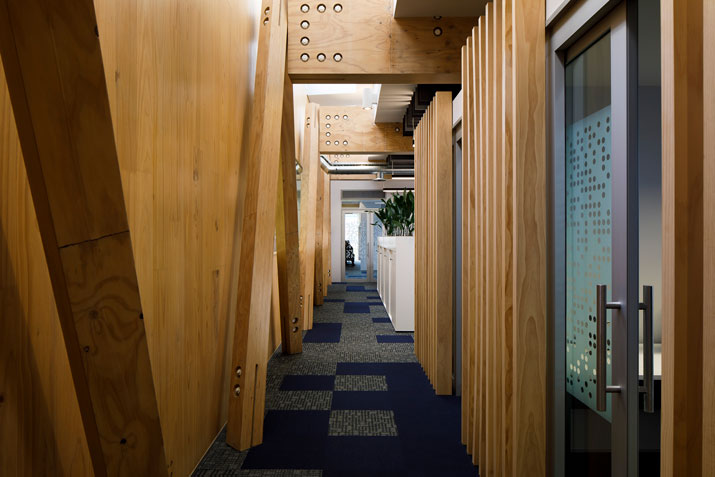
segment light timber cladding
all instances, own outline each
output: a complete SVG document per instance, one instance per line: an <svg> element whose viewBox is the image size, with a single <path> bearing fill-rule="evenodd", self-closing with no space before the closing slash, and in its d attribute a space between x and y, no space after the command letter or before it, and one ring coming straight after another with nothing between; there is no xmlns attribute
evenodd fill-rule
<svg viewBox="0 0 715 477"><path fill-rule="evenodd" d="M462 255L468 263L463 263L462 358L462 439L484 476L546 475L546 275L545 136L544 5L542 0L495 0L487 5L463 50L463 159L462 224L463 230Z"/></svg>
<svg viewBox="0 0 715 477"><path fill-rule="evenodd" d="M82 422L91 465L95 475L168 475L167 465L130 236L100 46L94 31L96 21L94 6L91 2L80 5L58 4L51 8L42 2L3 1L0 5L0 51L33 201L71 376ZM18 395L9 396L18 405ZM10 468L23 469L18 462ZM6 137L15 144L14 135Z"/></svg>
<svg viewBox="0 0 715 477"><path fill-rule="evenodd" d="M242 170L245 175L245 186L242 192L242 221L236 313L232 358L232 367L226 443L237 449L243 450L262 442L266 383L266 352L270 321L270 305L272 284L273 244L280 160L282 111L285 76L285 43L287 30L285 6L281 0L264 0L261 7L263 14L259 27L258 54L253 110L262 112L250 125L248 151Z"/></svg>
<svg viewBox="0 0 715 477"><path fill-rule="evenodd" d="M393 0L370 0L335 2L325 2L317 0L288 0L289 32L287 69L294 82L312 82L411 83L458 83L460 76L460 47L473 24L473 18L392 18Z"/></svg>
<svg viewBox="0 0 715 477"><path fill-rule="evenodd" d="M374 123L374 112L358 106L322 106L319 111L320 116L319 148L321 154L370 154L413 153L412 137L402 135L402 123Z"/></svg>
<svg viewBox="0 0 715 477"><path fill-rule="evenodd" d="M452 115L452 92L437 92L426 112L415 131L415 192L416 196L415 211L415 275L419 288L415 294L415 335L417 355L437 394L447 395L452 393L452 311L453 259L452 224L453 206Z"/></svg>

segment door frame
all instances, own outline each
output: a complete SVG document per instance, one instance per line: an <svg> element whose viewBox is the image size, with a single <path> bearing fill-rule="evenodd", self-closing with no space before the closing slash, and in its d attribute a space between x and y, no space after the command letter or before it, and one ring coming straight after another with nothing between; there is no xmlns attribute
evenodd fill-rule
<svg viewBox="0 0 715 477"><path fill-rule="evenodd" d="M379 209L362 208L341 208L341 248L342 252L341 257L341 273L342 281L355 283L366 282L364 283L372 282L371 277L373 271L373 261L374 257L372 257L373 249L373 230L374 226L368 219L368 261L366 275L366 279L347 279L345 267L345 214L366 213L373 213Z"/></svg>
<svg viewBox="0 0 715 477"><path fill-rule="evenodd" d="M547 277L549 289L547 298L548 334L548 394L547 398L549 453L548 460L550 475L565 476L565 424L565 366L565 291L566 287L565 236L565 72L567 51L582 42L583 51L603 34L596 34L592 41L583 40L606 23L621 25L611 30L611 43L625 44L623 49L612 49L611 64L611 78L626 78L625 88L615 88L612 81L611 103L614 122L617 115L625 120L624 128L612 128L612 238L624 244L620 249L613 247L612 270L612 287L608 292L610 301L622 302L622 310L611 310L609 315L612 325L612 385L621 386L621 394L611 394L612 410L611 466L613 476L637 475L638 467L638 325L639 321L638 264L637 65L637 1L582 0L570 3L569 7L547 32L547 137L548 261Z"/></svg>

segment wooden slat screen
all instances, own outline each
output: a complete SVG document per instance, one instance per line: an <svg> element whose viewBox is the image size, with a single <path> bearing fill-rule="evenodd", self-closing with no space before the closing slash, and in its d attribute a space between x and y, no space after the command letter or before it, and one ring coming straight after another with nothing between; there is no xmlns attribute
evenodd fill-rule
<svg viewBox="0 0 715 477"><path fill-rule="evenodd" d="M462 229L462 283L461 330L462 360L462 439L482 475L546 475L546 236L545 125L544 4L542 0L495 0L488 5L462 50L462 152L462 191L457 200L462 200L462 215L458 224ZM418 175L416 187L420 207L424 202L426 180ZM424 248L422 227L417 226L416 241ZM418 207L418 221L431 213ZM416 295L430 297L430 290L418 290ZM416 332L417 343L423 342L420 327ZM424 363L424 353L420 347L420 360ZM435 204L430 204L431 210L439 210Z"/></svg>
<svg viewBox="0 0 715 477"><path fill-rule="evenodd" d="M453 247L452 238L453 194L452 127L452 92L438 92L415 130L415 284L415 347L418 358L437 394L452 394L452 301Z"/></svg>

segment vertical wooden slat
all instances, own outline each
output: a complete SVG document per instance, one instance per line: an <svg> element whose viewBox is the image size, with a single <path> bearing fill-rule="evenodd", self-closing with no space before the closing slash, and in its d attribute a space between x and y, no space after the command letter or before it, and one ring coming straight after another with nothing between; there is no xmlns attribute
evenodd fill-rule
<svg viewBox="0 0 715 477"><path fill-rule="evenodd" d="M715 82L715 55L711 52L703 57L703 84L712 86L704 88L703 109L704 133L703 200L703 211L715 211L715 91L712 87ZM706 358L703 354L703 408L702 475L707 476L715 475L715 439L715 360ZM703 235L703 284L715 284L715 217L712 213L704 214ZM715 349L715 313L715 293L704 293L703 312L703 350ZM715 2L703 1L703 45L715 45Z"/></svg>
<svg viewBox="0 0 715 477"><path fill-rule="evenodd" d="M270 301L272 272L273 245L281 142L275 137L281 128L285 70L287 27L285 4L280 0L264 0L260 10L265 13L259 27L258 57L253 110L263 112L251 125L249 136L249 153L245 160L246 187L242 192L243 206L236 318L232 356L232 365L227 442L231 446L241 450L262 442L265 396L267 335L270 318Z"/></svg>
<svg viewBox="0 0 715 477"><path fill-rule="evenodd" d="M303 324L300 316L300 269L299 236L297 204L297 190L295 168L295 133L292 83L286 74L284 84L282 122L281 127L281 164L279 168L277 212L276 219L276 243L281 322L281 330L282 352L286 354L302 353L302 334Z"/></svg>
<svg viewBox="0 0 715 477"><path fill-rule="evenodd" d="M699 476L702 468L702 394L703 252L702 242L703 224L703 3L699 0L663 0L661 4L662 118L662 202L663 233L662 362L661 474L667 476Z"/></svg>
<svg viewBox="0 0 715 477"><path fill-rule="evenodd" d="M93 2L47 2L6 0L0 3L0 51L42 242L93 470L96 475L168 475L165 454L129 230L100 45L95 32L96 20Z"/></svg>
<svg viewBox="0 0 715 477"><path fill-rule="evenodd" d="M514 419L514 475L545 476L546 436L546 275L545 132L545 7L544 0L525 0L512 10L514 97L513 151L514 163L514 306L513 310L514 328L514 361L513 392L515 397L513 413Z"/></svg>
<svg viewBox="0 0 715 477"><path fill-rule="evenodd" d="M513 332L512 328L513 284L512 238L513 232L513 164L512 146L513 142L512 131L513 120L512 59L512 0L502 0L503 44L502 103L503 107L502 126L502 202L501 206L503 223L502 250L502 291L503 295L502 342L502 373L503 431L502 439L503 451L503 476L508 477L513 475L512 454L513 433L512 422L513 399L512 395L513 357Z"/></svg>
<svg viewBox="0 0 715 477"><path fill-rule="evenodd" d="M453 340L452 335L453 285L453 243L452 239L453 207L453 171L452 148L452 92L437 92L434 99L435 113L435 159L436 167L435 176L437 191L435 232L436 236L435 251L436 269L436 286L437 306L435 319L436 327L436 358L438 369L436 369L437 381L435 388L437 394L452 394L452 352Z"/></svg>
<svg viewBox="0 0 715 477"><path fill-rule="evenodd" d="M494 102L494 82L493 78L494 62L494 5L492 1L486 4L485 27L485 82L486 86L485 101L486 152L483 165L483 204L485 229L481 240L484 245L485 269L483 293L484 301L485 335L485 361L484 365L486 376L485 382L486 400L485 408L486 418L486 430L485 443L486 459L483 466L484 475L494 475L494 437L496 415L494 411L495 387L493 368L493 329L495 324L494 315L494 260L492 234L494 226L493 189L492 172L494 160L495 129L493 120Z"/></svg>
<svg viewBox="0 0 715 477"><path fill-rule="evenodd" d="M486 284L485 236L486 232L485 193L485 163L488 152L487 117L487 81L486 40L487 22L485 17L480 17L479 22L480 35L479 39L480 85L480 154L478 160L477 178L476 178L478 194L476 200L476 207L479 224L478 228L477 247L478 265L477 300L476 311L479 322L478 334L479 338L478 350L479 356L479 398L478 403L480 415L478 434L480 467L486 467L487 457L486 446L487 430L487 386L486 363L486 326L485 299L484 292Z"/></svg>
<svg viewBox="0 0 715 477"><path fill-rule="evenodd" d="M494 417L494 432L490 439L495 450L492 454L494 475L503 476L502 449L502 423L503 417L502 372L502 334L501 330L503 315L502 254L503 228L501 204L503 200L502 192L501 174L503 161L502 134L502 61L502 0L494 0L493 17L493 102L493 116L494 146L491 177L492 195L491 214L493 218L492 224L491 253L493 260L492 298L494 302L491 320L493 321L491 338L493 342L491 357L493 362L491 369L494 377L492 382L494 399L493 413Z"/></svg>
<svg viewBox="0 0 715 477"><path fill-rule="evenodd" d="M469 198L470 231L469 238L469 257L470 279L468 300L469 306L469 312L472 322L469 332L472 343L470 360L471 374L472 421L469 431L471 438L471 450L474 464L478 462L478 442L475 431L479 425L480 414L477 406L478 384L479 373L477 356L479 351L477 335L479 323L476 308L477 303L478 269L477 239L478 235L478 222L476 212L476 198L478 193L477 178L478 158L480 154L480 105L481 98L479 92L480 71L479 54L479 30L476 26L472 31L472 35L470 43L471 57L471 81L469 86L472 92L468 112L470 117L471 133L470 141Z"/></svg>
<svg viewBox="0 0 715 477"><path fill-rule="evenodd" d="M302 159L301 164L303 168L301 184L300 239L299 243L301 264L301 278L302 316L304 329L312 329L313 315L313 299L315 264L315 226L317 196L316 192L319 171L318 134L319 128L318 107L317 103L309 103L306 107L304 127L304 133Z"/></svg>
<svg viewBox="0 0 715 477"><path fill-rule="evenodd" d="M462 258L461 269L462 279L461 288L462 300L461 304L462 350L462 361L461 378L462 386L461 407L462 411L461 422L461 442L466 445L468 451L471 455L471 434L466 431L470 426L473 418L471 414L471 379L472 367L470 363L472 341L470 331L472 327L472 322L469 313L469 287L470 279L469 256L469 196L470 186L469 175L471 148L470 144L471 138L470 110L471 86L471 55L470 38L468 38L466 46L462 48L462 98L463 102L462 111L462 213L461 222L462 244Z"/></svg>

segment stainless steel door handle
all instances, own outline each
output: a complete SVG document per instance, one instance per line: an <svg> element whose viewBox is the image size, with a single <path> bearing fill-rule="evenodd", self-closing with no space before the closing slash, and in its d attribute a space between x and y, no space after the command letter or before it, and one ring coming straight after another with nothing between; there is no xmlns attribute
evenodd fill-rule
<svg viewBox="0 0 715 477"><path fill-rule="evenodd" d="M644 373L644 385L639 390L644 393L644 412L650 413L654 413L654 348L653 325L653 307L652 286L643 286L643 302L639 303L639 309L644 311L643 337L644 345L643 367Z"/></svg>
<svg viewBox="0 0 715 477"><path fill-rule="evenodd" d="M607 386L607 373L606 369L607 361L606 343L607 339L607 319L606 315L608 309L621 309L621 302L608 302L606 297L607 295L607 285L597 285L597 295L596 299L597 305L597 357L596 380L596 405L597 411L606 411L606 397L607 393L615 393L621 390L620 386Z"/></svg>

